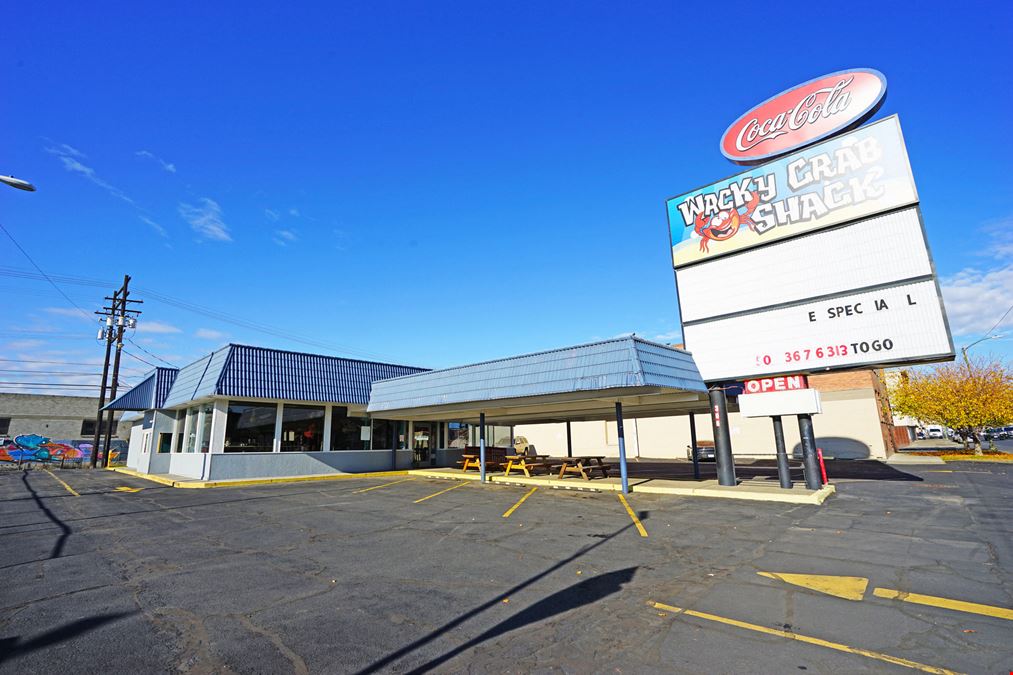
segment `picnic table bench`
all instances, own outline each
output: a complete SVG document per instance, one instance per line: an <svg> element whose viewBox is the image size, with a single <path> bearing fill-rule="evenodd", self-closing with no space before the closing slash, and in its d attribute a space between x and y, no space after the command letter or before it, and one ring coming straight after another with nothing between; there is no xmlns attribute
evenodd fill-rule
<svg viewBox="0 0 1013 675"><path fill-rule="evenodd" d="M611 465L603 463L604 456L576 456L552 460L550 469L554 470L558 465L559 469L558 477L561 479L567 474L579 474L586 480L591 480L591 474L598 471L604 478L608 478Z"/></svg>
<svg viewBox="0 0 1013 675"><path fill-rule="evenodd" d="M515 452L513 448L508 448L491 446L487 446L485 450L485 460L486 470L496 470L505 468L508 464L508 454L512 454ZM462 460L458 461L464 471L471 469L481 471L480 452L480 448L473 446L467 446L462 454Z"/></svg>
<svg viewBox="0 0 1013 675"><path fill-rule="evenodd" d="M552 463L548 461L549 455L527 454L516 454L514 455L509 455L505 458L508 460L505 471L505 476L509 476L511 471L517 469L522 470L527 477L531 477L531 469L545 469L547 473L551 471Z"/></svg>

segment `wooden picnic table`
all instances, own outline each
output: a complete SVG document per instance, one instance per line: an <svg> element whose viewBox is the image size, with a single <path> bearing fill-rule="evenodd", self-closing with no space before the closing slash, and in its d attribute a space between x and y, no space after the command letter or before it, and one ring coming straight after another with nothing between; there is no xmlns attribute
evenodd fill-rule
<svg viewBox="0 0 1013 675"><path fill-rule="evenodd" d="M551 469L551 463L546 461L550 455L539 455L521 454L519 455L506 455L507 463L504 476L509 476L512 469L521 469L527 477L531 477L531 469L544 468L548 473Z"/></svg>
<svg viewBox="0 0 1013 675"><path fill-rule="evenodd" d="M581 475L585 480L591 480L591 473L596 471L601 473L603 478L609 478L609 473L610 465L603 463L604 456L573 456L552 461L553 466L560 466L558 477L561 479L568 473L577 474Z"/></svg>

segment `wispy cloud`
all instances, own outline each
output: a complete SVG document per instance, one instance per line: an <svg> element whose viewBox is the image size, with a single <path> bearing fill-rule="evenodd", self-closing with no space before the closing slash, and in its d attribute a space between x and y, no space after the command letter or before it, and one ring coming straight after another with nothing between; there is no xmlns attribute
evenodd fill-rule
<svg viewBox="0 0 1013 675"><path fill-rule="evenodd" d="M222 210L219 204L210 198L200 198L198 206L183 203L179 203L179 213L190 225L193 230L203 239L226 242L232 242L229 226L222 220Z"/></svg>
<svg viewBox="0 0 1013 675"><path fill-rule="evenodd" d="M987 222L981 229L985 236L989 238L989 245L980 252L984 255L1004 260L1013 256L1013 216L1006 217Z"/></svg>
<svg viewBox="0 0 1013 675"><path fill-rule="evenodd" d="M300 211L296 208L293 207L288 210L289 215L295 217L299 217L300 215Z"/></svg>
<svg viewBox="0 0 1013 675"><path fill-rule="evenodd" d="M1013 264L986 270L966 268L953 275L939 279L952 333L957 336L970 336L983 334L993 326L1007 308L1013 305ZM1008 320L1006 327L1000 326L996 332L1004 332L1012 322Z"/></svg>
<svg viewBox="0 0 1013 675"><path fill-rule="evenodd" d="M286 246L290 243L298 242L298 235L293 230L285 229L275 230L273 241L280 246Z"/></svg>
<svg viewBox="0 0 1013 675"><path fill-rule="evenodd" d="M265 216L268 220L272 222L276 222L280 219L280 215L275 211L271 209L264 209Z"/></svg>
<svg viewBox="0 0 1013 675"><path fill-rule="evenodd" d="M136 202L122 191L97 175L93 168L82 163L79 159L84 159L85 155L75 148L66 144L54 144L45 148L46 152L55 156L59 159L67 171L81 175L113 196L126 202L136 207Z"/></svg>
<svg viewBox="0 0 1013 675"><path fill-rule="evenodd" d="M140 220L148 225L156 232L161 236L167 239L169 236L165 228L161 225L155 221L145 216L139 216Z"/></svg>
<svg viewBox="0 0 1013 675"><path fill-rule="evenodd" d="M152 321L138 320L137 327L137 331L143 333L162 334L181 333L181 329L173 325L164 322Z"/></svg>
<svg viewBox="0 0 1013 675"><path fill-rule="evenodd" d="M95 318L77 309L60 307L45 307L42 311L54 315L86 320L91 321Z"/></svg>
<svg viewBox="0 0 1013 675"><path fill-rule="evenodd" d="M170 173L176 173L176 166L172 163L167 162L160 157L147 150L140 150L135 153L136 156L147 158L154 160L166 171Z"/></svg>
<svg viewBox="0 0 1013 675"><path fill-rule="evenodd" d="M203 328L196 329L195 335L197 338L209 340L221 340L226 338L227 334L223 332L211 329Z"/></svg>

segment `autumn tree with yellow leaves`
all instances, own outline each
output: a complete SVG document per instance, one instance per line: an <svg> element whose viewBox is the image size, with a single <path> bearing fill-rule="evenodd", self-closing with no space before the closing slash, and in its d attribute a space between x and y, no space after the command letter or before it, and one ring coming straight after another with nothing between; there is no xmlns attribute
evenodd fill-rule
<svg viewBox="0 0 1013 675"><path fill-rule="evenodd" d="M1013 421L1013 370L1006 364L993 358L977 358L960 362L940 365L929 369L905 371L888 384L891 407L897 413L918 419L926 423L938 424L959 431L964 439L974 438L976 456L982 454L981 441L984 428L1004 425Z"/></svg>

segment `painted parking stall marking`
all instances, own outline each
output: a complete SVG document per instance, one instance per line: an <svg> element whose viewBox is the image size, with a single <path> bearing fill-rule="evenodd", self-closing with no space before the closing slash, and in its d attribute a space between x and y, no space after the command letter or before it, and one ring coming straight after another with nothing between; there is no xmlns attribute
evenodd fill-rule
<svg viewBox="0 0 1013 675"><path fill-rule="evenodd" d="M648 534L640 519L631 507L623 494L617 494L617 497L624 507L627 513L633 522L641 537L648 537Z"/></svg>
<svg viewBox="0 0 1013 675"><path fill-rule="evenodd" d="M49 475L68 491L68 492L74 496L79 497L80 495L77 491L64 481L58 477L48 468L43 470Z"/></svg>
<svg viewBox="0 0 1013 675"><path fill-rule="evenodd" d="M374 490L383 488L410 481L414 480L414 478L406 478L404 479L390 482L366 488L358 490L353 491L352 494L357 494L367 492Z"/></svg>
<svg viewBox="0 0 1013 675"><path fill-rule="evenodd" d="M506 519L537 490L537 487L533 487L527 492L501 516Z"/></svg>
<svg viewBox="0 0 1013 675"><path fill-rule="evenodd" d="M940 675L956 675L957 671L942 668L877 652L783 630L774 629L730 618L652 601L648 604L656 609L678 615L690 616L747 630L823 647L843 652L857 655L929 673L934 673Z"/></svg>
<svg viewBox="0 0 1013 675"><path fill-rule="evenodd" d="M468 481L460 481L459 483L448 488L439 491L435 493L419 499L414 501L413 503L417 504L438 496L450 491L464 486L468 484Z"/></svg>
<svg viewBox="0 0 1013 675"><path fill-rule="evenodd" d="M853 601L864 601L869 581L866 577L780 573L759 571L758 575L825 594ZM1013 621L1013 609L935 596L877 587L873 589L873 596L880 598L900 601Z"/></svg>

